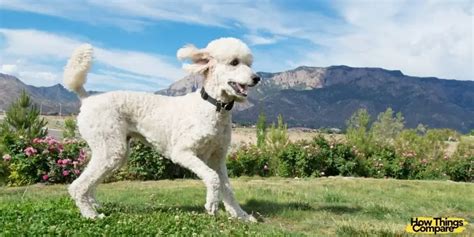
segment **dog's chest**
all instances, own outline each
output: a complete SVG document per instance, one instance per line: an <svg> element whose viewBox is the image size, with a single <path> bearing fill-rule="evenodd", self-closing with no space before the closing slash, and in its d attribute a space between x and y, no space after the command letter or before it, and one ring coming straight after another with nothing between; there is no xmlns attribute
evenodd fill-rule
<svg viewBox="0 0 474 237"><path fill-rule="evenodd" d="M199 134L198 138L196 142L196 148L199 153L205 153L212 152L218 149L223 149L221 148L229 145L231 133L231 128L229 123L216 123L214 124L209 124L212 126L205 126L198 132Z"/></svg>

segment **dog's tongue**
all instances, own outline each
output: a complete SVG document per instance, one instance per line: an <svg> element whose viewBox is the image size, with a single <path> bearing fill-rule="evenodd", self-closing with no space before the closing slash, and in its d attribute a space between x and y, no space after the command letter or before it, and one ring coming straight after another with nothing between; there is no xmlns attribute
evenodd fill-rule
<svg viewBox="0 0 474 237"><path fill-rule="evenodd" d="M236 83L237 86L239 90L239 92L245 95L247 94L246 91L247 87L246 85L242 85L238 83Z"/></svg>

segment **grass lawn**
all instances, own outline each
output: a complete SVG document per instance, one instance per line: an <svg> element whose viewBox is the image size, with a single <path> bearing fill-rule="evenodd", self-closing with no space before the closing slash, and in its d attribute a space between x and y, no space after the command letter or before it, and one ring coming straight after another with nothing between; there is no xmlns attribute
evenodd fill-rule
<svg viewBox="0 0 474 237"><path fill-rule="evenodd" d="M138 182L119 182L100 185L98 196L103 205L102 211L108 215L105 219L93 221L81 219L77 210L66 194L66 185L54 185L50 186L38 185L16 188L0 187L0 230L5 236L70 235L157 235L166 236L218 236L222 235L241 236L392 236L405 235L404 230L411 217L426 216L444 216L465 218L470 224L464 232L464 236L474 235L474 184L442 181L418 181L348 178L334 178L303 179L259 178L241 178L232 180L238 198L245 210L253 211L264 218L264 222L256 224L239 222L228 218L222 210L217 218L206 215L203 208L205 197L204 187L199 180L186 180Z"/></svg>

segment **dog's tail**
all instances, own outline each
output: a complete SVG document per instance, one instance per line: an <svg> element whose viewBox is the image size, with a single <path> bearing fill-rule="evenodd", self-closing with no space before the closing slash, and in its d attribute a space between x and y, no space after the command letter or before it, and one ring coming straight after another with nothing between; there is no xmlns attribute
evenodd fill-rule
<svg viewBox="0 0 474 237"><path fill-rule="evenodd" d="M78 95L80 99L85 99L88 95L83 86L86 83L87 75L92 63L93 53L93 47L89 44L85 44L80 46L74 51L65 68L64 73L64 83L67 89L74 92Z"/></svg>

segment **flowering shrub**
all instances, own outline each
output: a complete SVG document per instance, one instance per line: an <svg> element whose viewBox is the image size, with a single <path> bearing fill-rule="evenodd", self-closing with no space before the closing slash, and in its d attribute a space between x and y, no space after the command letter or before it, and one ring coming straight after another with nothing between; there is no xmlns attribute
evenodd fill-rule
<svg viewBox="0 0 474 237"><path fill-rule="evenodd" d="M255 175L264 176L275 175L283 177L315 177L331 175L359 175L361 168L361 162L352 150L345 144L327 140L322 137L317 137L311 142L302 141L288 144L277 153L268 151L269 147L259 148L253 145L245 144L228 156L227 166L229 171L229 175L234 176L246 175L251 176Z"/></svg>
<svg viewBox="0 0 474 237"><path fill-rule="evenodd" d="M270 164L269 155L261 149L254 145L250 144L242 144L242 146L237 150L231 153L227 158L227 164L228 172L229 176L243 176L241 175L252 176L256 175L263 176L268 176L272 174L271 169L273 170L273 168Z"/></svg>
<svg viewBox="0 0 474 237"><path fill-rule="evenodd" d="M15 143L9 144L8 148L8 153L3 154L3 162L7 169L8 175L7 180L9 184L14 186L31 184L36 182L55 183L69 183L80 175L87 161L86 154L84 150L85 144L83 141L75 140L70 140L59 141L51 137L39 138L35 138L31 141L20 137Z"/></svg>
<svg viewBox="0 0 474 237"><path fill-rule="evenodd" d="M159 152L150 147L138 142L133 142L130 149L130 156L129 154L127 165L115 172L114 174L107 178L106 182L109 182L121 180L153 180L166 179L183 178L196 177L193 173L173 163L168 159L167 159Z"/></svg>
<svg viewBox="0 0 474 237"><path fill-rule="evenodd" d="M446 156L444 159L446 160L446 164L445 169L446 169L446 173L452 180L459 181L474 182L474 144L462 141L459 145L455 153L450 157Z"/></svg>
<svg viewBox="0 0 474 237"><path fill-rule="evenodd" d="M245 144L239 149L231 153L228 157L227 165L230 176L253 175L265 176L274 175L284 177L312 177L341 175L346 176L356 176L382 178L413 179L450 179L456 181L463 181L472 182L474 178L474 144L462 141L453 155L448 155L444 153L445 145L440 139L414 133L410 131L403 131L397 138L395 145L377 146L372 147L369 151L364 152L358 146L351 146L345 142L339 142L319 136L314 138L312 142L304 141L290 143L277 154L272 153L264 148L259 148L253 145Z"/></svg>

